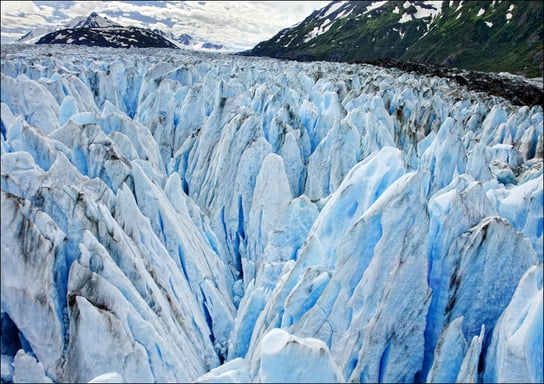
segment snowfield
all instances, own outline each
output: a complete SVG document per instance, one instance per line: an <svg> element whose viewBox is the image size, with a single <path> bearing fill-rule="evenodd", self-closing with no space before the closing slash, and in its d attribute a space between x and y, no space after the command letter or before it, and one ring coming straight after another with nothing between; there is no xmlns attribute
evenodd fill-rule
<svg viewBox="0 0 544 384"><path fill-rule="evenodd" d="M318 62L304 63L158 49L116 49L58 46L3 46L1 61L1 381L26 382L435 382L543 382L543 107L517 107L497 97L467 91L448 80L365 65Z"/></svg>

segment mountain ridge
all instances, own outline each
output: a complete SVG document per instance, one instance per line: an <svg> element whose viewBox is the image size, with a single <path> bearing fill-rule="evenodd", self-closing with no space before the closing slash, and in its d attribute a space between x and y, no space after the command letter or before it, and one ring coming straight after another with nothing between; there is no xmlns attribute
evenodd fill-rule
<svg viewBox="0 0 544 384"><path fill-rule="evenodd" d="M270 39L260 43L243 54L307 61L317 60L355 62L366 62L384 59L396 59L489 72L509 72L530 77L542 77L543 6L541 2L519 1L401 1L335 1L320 10L315 11L300 23L290 28L283 29Z"/></svg>
<svg viewBox="0 0 544 384"><path fill-rule="evenodd" d="M136 27L108 26L110 27L97 27L66 29L62 29L58 31L52 32L41 37L35 44L68 44L120 48L171 48L178 49L177 45L160 35L152 31Z"/></svg>
<svg viewBox="0 0 544 384"><path fill-rule="evenodd" d="M30 31L15 41L17 43L35 43L42 37L50 33L63 29L87 28L96 27L121 26L121 25L112 21L106 17L100 16L97 12L92 12L87 16L82 16L76 17L64 25L57 25L56 27L42 28L37 28Z"/></svg>
<svg viewBox="0 0 544 384"><path fill-rule="evenodd" d="M159 48L184 48L198 50L218 51L224 49L223 45L196 38L188 34L175 35L156 28L142 28L134 26L124 26L111 20L105 16L101 16L96 12L92 12L87 16L80 16L61 26L54 28L38 28L29 32L17 40L16 43L40 44L69 44L93 46L123 48L135 47L142 48L154 47Z"/></svg>
<svg viewBox="0 0 544 384"><path fill-rule="evenodd" d="M126 27L114 22L105 17L100 16L97 12L92 12L86 17L78 17L68 24L68 28L58 30L42 35L35 44L68 44L92 46L120 48L179 48L176 44L164 36L151 30L132 26Z"/></svg>

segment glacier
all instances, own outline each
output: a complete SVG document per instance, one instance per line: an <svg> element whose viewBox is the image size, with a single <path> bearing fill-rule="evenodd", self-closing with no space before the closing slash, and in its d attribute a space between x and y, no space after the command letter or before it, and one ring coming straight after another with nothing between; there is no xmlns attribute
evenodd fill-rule
<svg viewBox="0 0 544 384"><path fill-rule="evenodd" d="M1 47L1 382L542 382L543 378L543 113L542 106L516 106L499 97L469 91L448 79L365 65L320 62L308 63L163 49L118 49L43 45Z"/></svg>

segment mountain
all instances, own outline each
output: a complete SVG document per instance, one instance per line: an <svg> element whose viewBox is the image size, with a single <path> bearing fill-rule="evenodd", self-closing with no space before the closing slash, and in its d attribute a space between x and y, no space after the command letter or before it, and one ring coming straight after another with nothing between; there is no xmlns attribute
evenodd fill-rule
<svg viewBox="0 0 544 384"><path fill-rule="evenodd" d="M49 33L53 32L61 27L55 28L54 28L48 27L50 28L37 28L28 32L15 41L15 43L20 43L33 44L37 42L40 38Z"/></svg>
<svg viewBox="0 0 544 384"><path fill-rule="evenodd" d="M503 98L472 91L450 79L370 65L327 62L300 62L275 59L151 49L126 50L67 45L12 45L2 47L0 102L1 381L6 382L342 382L543 382L543 297L544 113L541 105L517 106Z"/></svg>
<svg viewBox="0 0 544 384"><path fill-rule="evenodd" d="M282 30L269 40L259 43L246 54L301 60L322 60L356 62L368 62L389 58L435 64L489 72L509 72L530 77L543 77L543 22L544 18L543 3L539 1L355 1L340 2L335 1L324 8L314 12L298 25Z"/></svg>
<svg viewBox="0 0 544 384"><path fill-rule="evenodd" d="M140 48L177 48L177 45L155 32L150 30L136 27L124 27L101 16L93 11L87 18L77 18L70 23L67 28L45 34L36 41L36 44L68 44L92 46L122 48L129 48L133 47Z"/></svg>
<svg viewBox="0 0 544 384"><path fill-rule="evenodd" d="M76 17L69 22L61 26L45 28L38 28L27 33L15 41L17 43L35 43L42 37L48 34L56 31L60 29L92 28L91 27L97 28L104 27L121 27L121 25L110 20L106 17L102 17L95 12L93 12L86 17Z"/></svg>
<svg viewBox="0 0 544 384"><path fill-rule="evenodd" d="M192 36L187 34L182 34L174 38L176 40L183 45L187 46L190 45L193 40Z"/></svg>
<svg viewBox="0 0 544 384"><path fill-rule="evenodd" d="M202 44L202 48L218 50L220 50L224 48L222 44L216 44L208 42Z"/></svg>
<svg viewBox="0 0 544 384"><path fill-rule="evenodd" d="M224 51L225 47L221 44L217 44L186 34L176 35L172 33L163 31L158 29L153 29L153 33L154 32L162 36L171 41L179 47L198 51Z"/></svg>
<svg viewBox="0 0 544 384"><path fill-rule="evenodd" d="M72 29L83 28L94 28L117 27L121 27L121 25L108 19L107 17L103 17L96 13L97 12L93 12L86 17L80 17L76 18L66 27Z"/></svg>
<svg viewBox="0 0 544 384"><path fill-rule="evenodd" d="M125 27L112 26L108 27L96 27L68 29L64 29L44 35L35 44L68 44L92 46L122 48L179 48L175 44L156 33L149 30L136 27Z"/></svg>
<svg viewBox="0 0 544 384"><path fill-rule="evenodd" d="M184 34L177 36L172 33L156 29L147 29L129 26L125 27L93 12L88 17L78 17L63 26L52 28L39 28L29 32L16 41L16 43L61 44L70 44L94 46L126 48L130 47L185 48L194 50L213 51L221 51L225 49L224 45L214 43Z"/></svg>

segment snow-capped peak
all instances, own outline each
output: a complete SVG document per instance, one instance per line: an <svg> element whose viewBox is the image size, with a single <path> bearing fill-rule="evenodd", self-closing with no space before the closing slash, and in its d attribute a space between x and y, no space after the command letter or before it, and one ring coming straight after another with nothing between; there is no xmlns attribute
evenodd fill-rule
<svg viewBox="0 0 544 384"><path fill-rule="evenodd" d="M98 27L104 27L121 26L121 25L112 21L106 17L102 17L95 12L93 12L87 16L80 16L75 18L63 25L57 25L45 28L41 27L33 30L24 35L15 42L18 43L23 43L32 44L37 42L42 37L47 34L55 31L61 29L93 28Z"/></svg>
<svg viewBox="0 0 544 384"><path fill-rule="evenodd" d="M66 27L75 29L76 28L95 28L117 26L121 26L121 25L110 20L106 17L101 16L95 12L92 12L89 16L85 17L78 17L72 20Z"/></svg>

